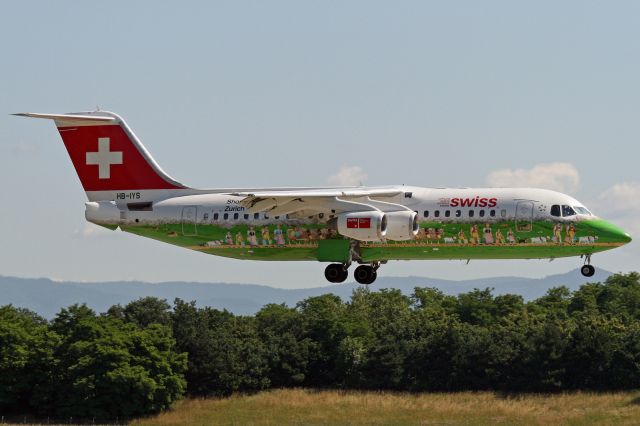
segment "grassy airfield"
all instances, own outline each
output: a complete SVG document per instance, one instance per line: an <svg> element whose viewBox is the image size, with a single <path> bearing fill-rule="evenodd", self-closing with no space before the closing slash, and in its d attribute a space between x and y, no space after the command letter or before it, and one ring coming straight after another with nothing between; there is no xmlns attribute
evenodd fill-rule
<svg viewBox="0 0 640 426"><path fill-rule="evenodd" d="M489 392L435 393L414 394L398 393L321 391L295 389L291 390L274 390L251 395L217 399L188 399L180 402L170 411L152 418L135 421L134 425L324 425L335 424L358 425L422 425L441 424L488 425L492 424L563 425L602 424L609 425L631 425L640 423L640 391L609 393L586 393L580 392L551 395L530 394L526 395L505 395Z"/></svg>

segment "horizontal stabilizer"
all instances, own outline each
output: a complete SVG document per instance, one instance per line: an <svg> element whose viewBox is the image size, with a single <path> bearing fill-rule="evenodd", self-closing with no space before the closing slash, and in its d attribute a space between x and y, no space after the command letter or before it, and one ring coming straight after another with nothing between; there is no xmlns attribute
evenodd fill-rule
<svg viewBox="0 0 640 426"><path fill-rule="evenodd" d="M55 114L33 113L16 113L11 115L19 116L35 118L50 119L61 122L70 121L92 122L101 123L112 122L117 120L116 117L97 115L64 114Z"/></svg>

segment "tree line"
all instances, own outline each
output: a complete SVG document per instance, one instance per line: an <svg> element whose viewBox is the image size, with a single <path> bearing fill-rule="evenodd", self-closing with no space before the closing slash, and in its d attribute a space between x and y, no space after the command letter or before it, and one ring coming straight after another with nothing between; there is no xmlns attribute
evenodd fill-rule
<svg viewBox="0 0 640 426"><path fill-rule="evenodd" d="M22 413L76 419L124 419L160 412L184 396L226 396L236 392L252 392L270 388L295 387L421 391L493 390L523 392L548 392L568 390L620 390L640 387L640 273L611 275L605 282L585 284L573 293L566 287L551 288L543 297L526 303L518 294L495 295L489 287L451 297L434 288L415 288L411 295L403 295L399 290L358 288L347 302L332 294L307 298L291 308L283 304L268 304L253 316L241 316L177 299L173 303L150 297L111 307L107 312L98 314L82 304L63 309L50 322L27 310L10 306L0 307L0 414Z"/></svg>

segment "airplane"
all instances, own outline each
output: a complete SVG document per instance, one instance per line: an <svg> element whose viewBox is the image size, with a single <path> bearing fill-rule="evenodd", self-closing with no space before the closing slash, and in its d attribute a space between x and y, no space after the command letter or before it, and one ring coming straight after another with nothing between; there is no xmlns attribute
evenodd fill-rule
<svg viewBox="0 0 640 426"><path fill-rule="evenodd" d="M370 284L375 281L379 267L391 260L452 259L552 259L579 255L584 260L580 272L587 277L593 276L595 269L591 264L591 257L595 253L623 246L631 241L629 234L613 224L596 216L577 200L561 192L531 188L433 188L401 185L379 186L195 189L178 182L163 171L124 120L117 114L105 110L62 114L20 113L14 115L53 120L62 139L88 198L85 207L85 220L112 230L117 229L208 254L246 260L328 262L324 273L328 282L339 283L347 280L349 267L357 262L353 275L359 284Z"/></svg>

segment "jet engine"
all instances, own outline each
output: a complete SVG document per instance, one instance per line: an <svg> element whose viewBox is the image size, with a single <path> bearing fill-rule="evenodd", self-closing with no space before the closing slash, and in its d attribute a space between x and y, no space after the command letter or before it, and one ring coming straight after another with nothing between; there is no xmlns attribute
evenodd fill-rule
<svg viewBox="0 0 640 426"><path fill-rule="evenodd" d="M337 229L339 234L360 241L380 241L385 238L387 227L387 219L385 214L379 211L362 211L360 212L352 212L342 213L337 216Z"/></svg>
<svg viewBox="0 0 640 426"><path fill-rule="evenodd" d="M419 225L417 212L411 211L395 211L395 212L386 212L387 224L386 240L402 241L411 240L415 238L419 231Z"/></svg>

